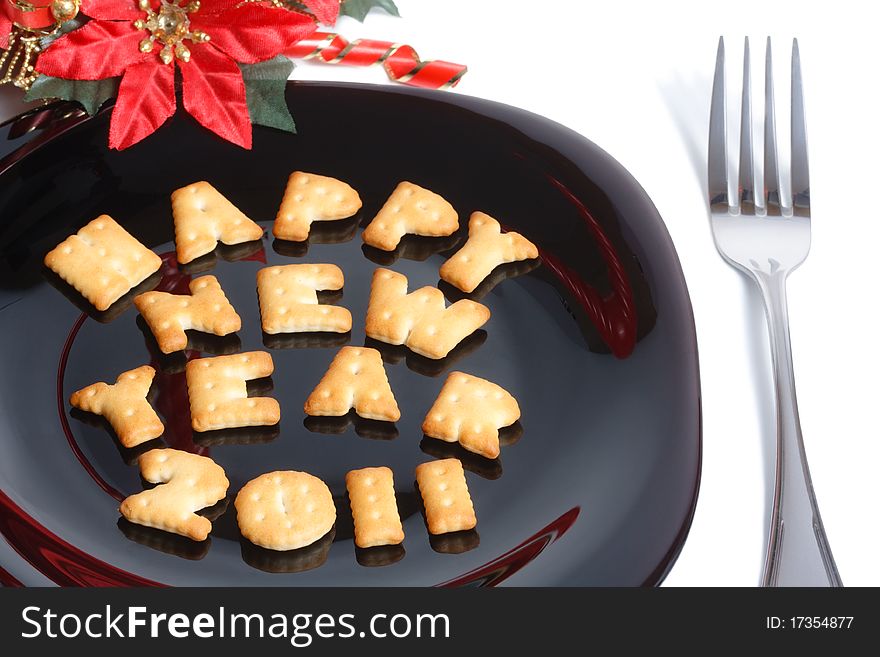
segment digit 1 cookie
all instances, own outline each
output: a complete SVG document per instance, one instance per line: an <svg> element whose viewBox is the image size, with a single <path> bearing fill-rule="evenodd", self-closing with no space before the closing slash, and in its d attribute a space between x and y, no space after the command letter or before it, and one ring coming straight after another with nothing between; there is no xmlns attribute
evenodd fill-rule
<svg viewBox="0 0 880 657"><path fill-rule="evenodd" d="M279 239L302 242L308 239L312 222L340 220L353 216L361 207L361 200L357 192L346 183L333 178L305 172L295 171L289 178L281 204L273 228L273 235Z"/></svg>
<svg viewBox="0 0 880 657"><path fill-rule="evenodd" d="M274 367L271 355L265 352L247 352L240 354L190 360L185 367L189 398L192 427L197 432L252 426L269 426L280 422L280 406L275 399L267 397L248 397L246 381L272 375Z"/></svg>
<svg viewBox="0 0 880 657"><path fill-rule="evenodd" d="M212 274L191 280L190 285L191 295L176 295L165 292L152 291L137 296L134 300L135 305L145 320L155 337L161 351L167 354L184 349L187 345L186 330L192 329L220 336L224 336L239 330L241 326L241 319L227 299L217 279Z"/></svg>
<svg viewBox="0 0 880 657"><path fill-rule="evenodd" d="M161 485L125 498L119 508L121 514L131 522L185 536L196 541L205 541L213 526L207 518L194 514L199 510L214 505L225 497L229 484L223 469L210 458L174 449L153 449L140 456L138 462L141 474L146 481Z"/></svg>
<svg viewBox="0 0 880 657"><path fill-rule="evenodd" d="M424 504L428 531L433 535L473 529L477 522L472 502L469 493L462 464L458 459L452 458L421 463L416 469L416 479Z"/></svg>
<svg viewBox="0 0 880 657"><path fill-rule="evenodd" d="M74 288L100 311L106 310L127 292L142 282L161 267L162 259L143 245L108 215L101 215L67 238L45 256L44 264Z"/></svg>
<svg viewBox="0 0 880 657"><path fill-rule="evenodd" d="M131 448L161 436L164 429L162 422L146 399L155 374L155 369L147 364L138 368L124 372L118 376L115 384L111 385L101 382L93 384L73 393L70 398L71 405L81 410L97 414L106 418L124 447Z"/></svg>
<svg viewBox="0 0 880 657"><path fill-rule="evenodd" d="M219 241L227 245L233 245L260 239L263 234L263 229L244 214L209 183L203 181L188 185L173 192L171 196L172 211L174 219L176 249L178 262L184 264L209 253L215 249Z"/></svg>
<svg viewBox="0 0 880 657"><path fill-rule="evenodd" d="M252 543L268 549L282 551L297 549L312 544L330 531L336 521L336 510L330 490L322 480L305 472L289 471L278 471L260 475L243 486L236 497L235 504L239 528L243 536Z"/></svg>
<svg viewBox="0 0 880 657"><path fill-rule="evenodd" d="M363 232L363 241L369 245L385 251L393 251L398 245L402 237L407 234L435 237L451 235L459 228L458 215L451 205L439 195L412 183L404 181L399 183L384 205Z"/></svg>
<svg viewBox="0 0 880 657"><path fill-rule="evenodd" d="M448 442L459 442L463 448L491 459L496 458L500 454L499 439L499 429L511 425L520 418L520 408L512 395L496 384L481 378L459 372L451 372L448 377L436 400L424 419L422 430L428 436Z"/></svg>
<svg viewBox="0 0 880 657"><path fill-rule="evenodd" d="M380 353L373 348L346 346L338 352L324 376L309 396L304 405L305 414L313 416L345 416L352 408L359 416L369 419L396 422L400 417L400 412L386 375Z"/></svg>
<svg viewBox="0 0 880 657"><path fill-rule="evenodd" d="M462 340L488 321L491 313L486 306L468 299L460 300L447 308L442 292L435 287L425 286L407 295L408 282L406 276L380 267L374 272L366 318L366 335L380 341L396 345L404 344L414 352L433 359L444 358Z"/></svg>
<svg viewBox="0 0 880 657"><path fill-rule="evenodd" d="M405 538L397 506L391 469L384 467L370 467L348 472L346 476L346 485L349 495L354 524L355 543L360 549L387 545L399 545Z"/></svg>
<svg viewBox="0 0 880 657"><path fill-rule="evenodd" d="M305 332L326 332L345 333L351 329L352 322L350 313L346 308L318 303L317 290L340 290L344 284L343 272L338 266L330 264L293 264L290 265L266 267L257 272L257 286L263 331L269 334Z"/></svg>
<svg viewBox="0 0 880 657"><path fill-rule="evenodd" d="M536 246L517 232L501 233L501 224L490 216L481 212L474 212L469 219L469 236L465 245L440 267L440 277L464 292L470 293L498 266L502 264L537 258L539 254Z"/></svg>

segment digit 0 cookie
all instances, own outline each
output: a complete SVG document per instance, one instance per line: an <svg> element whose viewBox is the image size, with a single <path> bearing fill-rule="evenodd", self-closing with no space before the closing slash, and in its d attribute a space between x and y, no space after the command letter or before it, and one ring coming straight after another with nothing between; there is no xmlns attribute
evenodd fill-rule
<svg viewBox="0 0 880 657"><path fill-rule="evenodd" d="M45 256L44 264L75 289L99 311L107 310L112 304L159 269L162 263L161 258L143 245L108 215L101 215L67 238Z"/></svg>
<svg viewBox="0 0 880 657"><path fill-rule="evenodd" d="M333 528L336 518L336 510L330 490L322 480L305 472L289 471L278 471L260 475L243 486L236 497L235 504L239 527L243 536L253 544L272 550L284 551L297 549L310 545L325 535Z"/></svg>
<svg viewBox="0 0 880 657"><path fill-rule="evenodd" d="M440 277L464 292L471 293L498 265L537 258L539 254L536 246L517 232L501 233L501 224L490 216L481 212L474 212L469 219L469 236L465 245L440 267Z"/></svg>
<svg viewBox="0 0 880 657"><path fill-rule="evenodd" d="M353 216L362 206L361 200L357 192L348 184L334 178L297 171L289 177L282 201L273 226L273 235L279 239L299 242L308 240L311 224L315 222L340 220Z"/></svg>
<svg viewBox="0 0 880 657"><path fill-rule="evenodd" d="M433 237L448 236L455 232L459 226L457 212L442 196L409 182L400 182L384 205L363 232L363 239L366 244L385 251L393 251L398 245L402 237L407 234Z"/></svg>

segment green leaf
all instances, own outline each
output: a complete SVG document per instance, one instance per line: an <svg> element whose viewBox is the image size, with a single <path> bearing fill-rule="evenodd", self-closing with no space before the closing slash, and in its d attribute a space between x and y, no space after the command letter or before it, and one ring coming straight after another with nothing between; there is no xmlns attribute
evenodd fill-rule
<svg viewBox="0 0 880 657"><path fill-rule="evenodd" d="M368 13L374 8L378 8L382 9L392 16L400 16L399 11L393 0L343 0L340 9L340 15L347 15L361 22L363 22Z"/></svg>
<svg viewBox="0 0 880 657"><path fill-rule="evenodd" d="M28 102L39 99L57 98L77 102L82 105L89 115L94 115L107 100L115 96L118 92L120 78L116 77L99 80L69 80L41 75L34 82L26 94L24 100Z"/></svg>
<svg viewBox="0 0 880 657"><path fill-rule="evenodd" d="M239 64L245 82L247 102L251 123L275 128L292 133L296 132L294 121L288 109L285 97L286 82L294 67L293 61L283 56L278 56L271 60L251 65Z"/></svg>

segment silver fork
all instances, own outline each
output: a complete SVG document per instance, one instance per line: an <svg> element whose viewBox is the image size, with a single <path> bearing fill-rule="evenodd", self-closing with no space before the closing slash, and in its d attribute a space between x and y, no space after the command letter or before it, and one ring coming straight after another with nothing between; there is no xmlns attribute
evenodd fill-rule
<svg viewBox="0 0 880 657"><path fill-rule="evenodd" d="M770 38L766 44L763 180L759 182L753 159L749 38L745 37L738 184L736 193L729 190L725 94L725 55L723 38L719 39L711 107L708 160L708 190L712 229L717 249L727 261L748 275L758 285L764 300L769 328L776 394L777 444L774 499L767 553L762 576L762 586L843 586L826 537L814 492L801 433L794 380L785 285L788 274L804 261L810 249L810 193L803 91L797 39L793 41L791 67L791 138L790 187L783 186L777 154Z"/></svg>

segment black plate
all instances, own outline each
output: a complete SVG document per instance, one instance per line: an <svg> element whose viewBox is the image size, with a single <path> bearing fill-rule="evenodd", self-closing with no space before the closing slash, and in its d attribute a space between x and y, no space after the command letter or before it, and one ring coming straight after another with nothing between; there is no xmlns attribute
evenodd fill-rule
<svg viewBox="0 0 880 657"><path fill-rule="evenodd" d="M308 83L289 85L288 99L299 126L298 136L256 127L251 153L219 141L181 113L143 143L120 153L106 149L109 111L87 121L59 106L6 127L8 137L31 126L47 128L4 162L0 182L0 363L0 496L3 536L29 566L59 584L280 585L433 585L437 584L636 585L660 583L685 540L696 499L700 467L700 412L697 356L692 314L679 263L661 220L646 194L623 168L589 141L552 122L507 106L456 95L384 87ZM465 221L473 210L485 211L539 244L543 260L538 268L505 268L478 292L493 318L444 362L431 361L400 348L383 348L388 375L404 415L395 428L359 421L305 421L301 405L342 343L365 344L363 325L371 273L379 263L408 275L411 288L438 284L438 267L460 239L411 239L392 255L362 247L359 231L401 179L411 180L445 195ZM241 541L231 504L209 510L217 518L209 544L200 545L118 521L118 498L142 490L133 452L120 449L102 423L70 410L66 400L73 390L149 361L159 369L153 402L167 424L164 444L209 455L225 468L231 481L229 500L249 478L276 469L304 469L324 479L338 499L339 517L334 533L304 552L278 555ZM166 260L160 288L184 291L190 277L206 271L216 275L244 322L238 337L222 340L193 336L189 353L160 359L128 298L103 315L84 314L69 291L42 271L42 256L63 238L100 213L108 213ZM169 195L175 188L207 179L249 215L270 228L289 172L298 169L331 175L350 182L362 195L364 210L352 221L320 227L308 245L280 244L268 235L259 243L223 250L186 268L175 265ZM192 436L182 366L187 357L268 348L277 364L270 393L282 403L282 420L278 429ZM265 337L260 330L254 275L265 264L330 261L343 267L347 281L340 303L351 309L355 326L350 336ZM517 396L523 412L521 425L507 432L499 461L488 461L421 436L420 421L452 368L494 380ZM403 550L355 551L343 477L352 468L384 464L393 468L406 537ZM477 532L428 539L412 479L417 463L446 455L462 456L479 521ZM5 581L29 582L23 562L10 563Z"/></svg>

